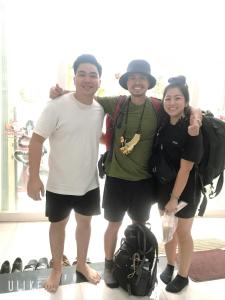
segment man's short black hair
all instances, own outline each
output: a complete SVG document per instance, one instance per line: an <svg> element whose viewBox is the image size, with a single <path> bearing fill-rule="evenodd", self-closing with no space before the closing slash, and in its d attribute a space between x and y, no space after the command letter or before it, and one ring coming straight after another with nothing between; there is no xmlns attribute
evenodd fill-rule
<svg viewBox="0 0 225 300"><path fill-rule="evenodd" d="M99 74L99 77L101 77L102 73L102 67L94 56L89 54L83 54L79 56L78 56L74 63L73 64L74 73L76 74L78 68L81 63L88 63L92 64L96 66Z"/></svg>

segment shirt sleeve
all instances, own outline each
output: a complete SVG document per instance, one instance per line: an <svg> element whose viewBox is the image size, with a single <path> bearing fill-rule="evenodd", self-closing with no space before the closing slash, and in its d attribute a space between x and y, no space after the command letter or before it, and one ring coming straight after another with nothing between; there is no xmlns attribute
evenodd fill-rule
<svg viewBox="0 0 225 300"><path fill-rule="evenodd" d="M47 138L56 130L58 121L58 114L56 113L55 104L56 103L49 102L45 109L42 112L35 126L34 131L37 134L45 138L46 139Z"/></svg>
<svg viewBox="0 0 225 300"><path fill-rule="evenodd" d="M193 136L187 135L187 140L184 146L182 157L184 159L195 163L199 163L201 160L203 153L203 139L201 131L200 132L198 136Z"/></svg>
<svg viewBox="0 0 225 300"><path fill-rule="evenodd" d="M109 113L107 114L112 115L115 109L116 104L118 97L119 96L114 96L116 97L97 97L96 100L103 108L105 113Z"/></svg>

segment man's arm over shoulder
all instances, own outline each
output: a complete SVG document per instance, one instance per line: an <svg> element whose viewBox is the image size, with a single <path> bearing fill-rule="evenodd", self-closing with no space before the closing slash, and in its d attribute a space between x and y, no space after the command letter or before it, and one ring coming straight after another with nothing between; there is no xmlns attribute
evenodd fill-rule
<svg viewBox="0 0 225 300"><path fill-rule="evenodd" d="M57 84L55 86L50 88L49 94L49 98L52 99L54 99L67 93L72 92L72 91L65 90L61 87L59 86L61 85Z"/></svg>
<svg viewBox="0 0 225 300"><path fill-rule="evenodd" d="M101 97L95 96L95 100L102 106L106 114L107 113L112 114L115 108L116 103L119 97L120 96L113 96ZM73 92L71 91L65 90L57 84L56 85L56 86L50 88L49 97L53 100L65 94Z"/></svg>
<svg viewBox="0 0 225 300"><path fill-rule="evenodd" d="M117 101L119 100L120 96L114 96L100 97L96 96L98 97L95 97L95 99L103 108L105 113L107 113L111 115L112 115L115 109Z"/></svg>

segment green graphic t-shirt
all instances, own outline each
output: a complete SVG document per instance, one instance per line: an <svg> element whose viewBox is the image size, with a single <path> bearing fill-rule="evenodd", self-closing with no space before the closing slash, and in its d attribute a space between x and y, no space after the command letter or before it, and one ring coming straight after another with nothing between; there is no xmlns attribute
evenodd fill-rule
<svg viewBox="0 0 225 300"><path fill-rule="evenodd" d="M126 180L135 181L146 179L151 177L148 170L148 164L151 153L154 135L155 135L157 127L157 116L155 110L152 105L150 98L147 98L141 122L141 138L138 144L134 148L132 152L127 155L123 154L120 149L121 145L120 138L123 135L126 126L126 137L127 143L131 140L138 129L144 105L136 105L130 102L127 118L124 114L120 129L116 127L112 160L106 159L106 174L109 176ZM105 113L112 115L115 109L118 97L103 97L96 100L103 106ZM125 119L127 119L127 127L125 124Z"/></svg>

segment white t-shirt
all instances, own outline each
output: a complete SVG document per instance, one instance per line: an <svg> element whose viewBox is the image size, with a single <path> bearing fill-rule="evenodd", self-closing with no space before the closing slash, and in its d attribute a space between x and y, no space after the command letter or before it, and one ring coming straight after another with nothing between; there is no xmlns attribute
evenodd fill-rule
<svg viewBox="0 0 225 300"><path fill-rule="evenodd" d="M75 99L73 94L68 94L50 101L42 113L35 127L34 132L39 135L45 138L49 138L50 149L49 158L49 174L46 189L51 192L69 195L82 195L95 188L99 185L98 179L97 166L99 142L102 132L102 128L104 112L101 106L94 99L92 105L86 105L81 103Z"/></svg>

